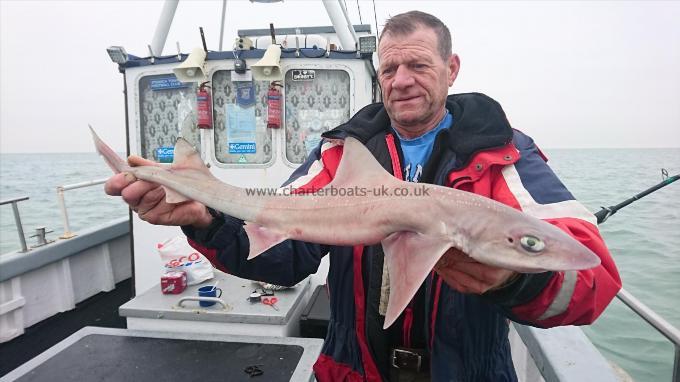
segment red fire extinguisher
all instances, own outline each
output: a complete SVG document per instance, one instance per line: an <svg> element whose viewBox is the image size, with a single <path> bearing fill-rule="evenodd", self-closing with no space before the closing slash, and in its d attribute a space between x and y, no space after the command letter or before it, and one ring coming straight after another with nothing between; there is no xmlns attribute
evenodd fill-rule
<svg viewBox="0 0 680 382"><path fill-rule="evenodd" d="M282 104L281 100L282 96L281 92L279 89L283 85L278 81L273 81L270 85L267 95L267 105L268 109L267 116L267 128L281 128L281 108Z"/></svg>
<svg viewBox="0 0 680 382"><path fill-rule="evenodd" d="M197 117L198 121L197 126L202 129L208 129L212 128L212 113L211 106L212 108L211 96L207 84L208 82L201 83L197 92Z"/></svg>

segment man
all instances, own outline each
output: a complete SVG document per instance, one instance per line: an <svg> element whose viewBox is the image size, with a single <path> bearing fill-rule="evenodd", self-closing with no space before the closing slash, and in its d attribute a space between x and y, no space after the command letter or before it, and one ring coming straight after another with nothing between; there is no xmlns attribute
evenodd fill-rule
<svg viewBox="0 0 680 382"><path fill-rule="evenodd" d="M385 26L379 42L380 67L378 75L385 102L365 107L346 123L324 134L327 139L353 136L362 141L383 166L399 178L448 186L483 195L542 218L566 231L601 257L601 265L591 270L521 274L478 263L456 249L446 253L397 322L386 330L382 329L389 290L381 246L333 247L288 240L247 262L248 239L239 220L208 209L196 202L174 205L166 204L162 188L126 175L115 175L106 184L107 193L121 196L142 219L155 224L181 225L192 243L219 268L237 276L291 286L315 271L322 257L330 252L329 285L331 316L324 348L314 368L318 381L391 380L516 381L507 338L510 319L539 327L591 323L604 309L621 287L617 270L597 230L593 216L571 196L545 163L543 156L529 137L511 128L499 104L482 94L447 95L461 67L458 56L452 53L450 32L436 17L415 11L392 17ZM316 149L286 184L300 193L319 188L331 182L342 155L342 146L329 139ZM147 163L137 157L133 164Z"/></svg>

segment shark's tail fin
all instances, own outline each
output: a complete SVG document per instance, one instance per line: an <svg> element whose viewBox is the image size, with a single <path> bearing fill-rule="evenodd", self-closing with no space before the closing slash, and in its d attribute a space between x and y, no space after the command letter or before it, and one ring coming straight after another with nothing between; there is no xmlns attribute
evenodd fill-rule
<svg viewBox="0 0 680 382"><path fill-rule="evenodd" d="M130 168L126 162L121 158L105 143L100 139L94 130L91 125L88 125L93 137L94 142L97 152L102 155L104 159L111 169L116 173L125 172Z"/></svg>

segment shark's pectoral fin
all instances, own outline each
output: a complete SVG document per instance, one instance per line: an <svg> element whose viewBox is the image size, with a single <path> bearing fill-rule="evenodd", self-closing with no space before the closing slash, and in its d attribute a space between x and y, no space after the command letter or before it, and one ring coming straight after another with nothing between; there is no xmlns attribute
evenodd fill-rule
<svg viewBox="0 0 680 382"><path fill-rule="evenodd" d="M398 232L390 235L382 241L383 248L388 267L390 288L390 292L384 324L385 329L392 325L409 303L442 255L451 247L451 242L434 239L426 235L414 232Z"/></svg>
<svg viewBox="0 0 680 382"><path fill-rule="evenodd" d="M285 235L254 223L247 222L244 227L245 230L248 236L250 246L248 260L255 258L263 252L287 239Z"/></svg>
<svg viewBox="0 0 680 382"><path fill-rule="evenodd" d="M171 204L175 204L179 203L184 202L190 199L179 193L165 186L162 186L165 192L166 197L165 198L166 202Z"/></svg>

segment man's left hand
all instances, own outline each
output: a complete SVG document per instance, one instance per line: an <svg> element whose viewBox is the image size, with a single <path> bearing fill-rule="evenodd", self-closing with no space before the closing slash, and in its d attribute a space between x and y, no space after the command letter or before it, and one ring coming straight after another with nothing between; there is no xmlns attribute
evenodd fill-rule
<svg viewBox="0 0 680 382"><path fill-rule="evenodd" d="M476 261L461 251L455 248L450 248L439 260L434 269L447 284L451 287L462 293L470 293L481 294L490 290L499 288L516 277L518 273L505 269L483 264Z"/></svg>

